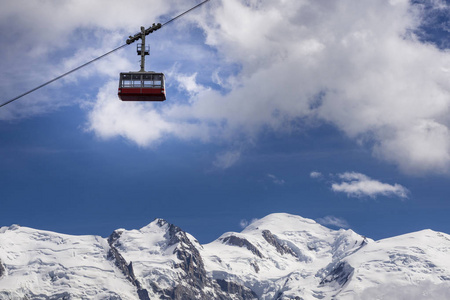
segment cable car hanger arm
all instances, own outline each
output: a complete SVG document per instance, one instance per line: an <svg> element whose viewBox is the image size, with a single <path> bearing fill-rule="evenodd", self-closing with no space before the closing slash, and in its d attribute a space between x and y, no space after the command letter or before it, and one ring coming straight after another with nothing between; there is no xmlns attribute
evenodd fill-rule
<svg viewBox="0 0 450 300"><path fill-rule="evenodd" d="M197 5L166 22L164 24L158 23L157 24L153 23L151 27L147 28L145 31L145 35L148 35L153 32L170 23L181 17L186 14L200 6L211 0L205 0ZM140 31L133 36L129 36L129 37L125 43L130 44L137 40L141 38L142 34Z"/></svg>
<svg viewBox="0 0 450 300"><path fill-rule="evenodd" d="M143 32L138 32L140 33L137 33L133 36L130 35L128 39L126 40L126 44L128 45L142 38ZM155 24L154 22L153 25L144 31L145 35L148 35L153 32L161 28L162 27L161 23Z"/></svg>

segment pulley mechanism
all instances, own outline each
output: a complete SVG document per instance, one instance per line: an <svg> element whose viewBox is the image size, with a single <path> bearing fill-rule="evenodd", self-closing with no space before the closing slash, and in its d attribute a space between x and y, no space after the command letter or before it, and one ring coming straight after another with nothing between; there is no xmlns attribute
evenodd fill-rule
<svg viewBox="0 0 450 300"><path fill-rule="evenodd" d="M143 36L142 34L144 33L144 36L149 34L157 30L163 26L159 23L157 24L153 23L152 26L144 30L144 32L142 30L143 27L141 27L141 32L138 33L133 36L129 36L129 37L126 42L126 44L130 44L136 41Z"/></svg>

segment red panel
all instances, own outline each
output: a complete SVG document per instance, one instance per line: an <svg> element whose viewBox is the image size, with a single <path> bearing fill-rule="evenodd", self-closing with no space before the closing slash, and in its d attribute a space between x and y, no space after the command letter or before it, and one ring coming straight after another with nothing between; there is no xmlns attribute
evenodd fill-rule
<svg viewBox="0 0 450 300"><path fill-rule="evenodd" d="M123 101L162 101L166 100L166 97L164 89L146 88L119 88L118 94L119 98Z"/></svg>

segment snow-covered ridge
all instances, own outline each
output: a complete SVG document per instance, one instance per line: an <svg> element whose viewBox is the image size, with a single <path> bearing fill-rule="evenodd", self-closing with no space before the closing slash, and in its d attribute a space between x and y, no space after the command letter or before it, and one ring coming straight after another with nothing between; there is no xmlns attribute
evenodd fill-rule
<svg viewBox="0 0 450 300"><path fill-rule="evenodd" d="M293 215L280 213L267 216L251 224L240 233L230 232L224 234L212 243L201 245L195 238L178 227L161 219L157 219L139 230L117 229L107 238L96 236L73 236L23 227L16 225L0 228L0 299L222 299L395 299L404 297L416 299L406 291L419 291L436 297L431 299L450 299L450 236L444 233L425 230L378 241L374 241L349 230L334 230L324 227L312 220Z"/></svg>

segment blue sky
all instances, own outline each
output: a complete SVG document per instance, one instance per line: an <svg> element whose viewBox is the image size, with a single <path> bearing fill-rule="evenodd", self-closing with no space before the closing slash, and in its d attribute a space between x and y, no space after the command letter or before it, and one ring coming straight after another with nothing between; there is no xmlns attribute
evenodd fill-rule
<svg viewBox="0 0 450 300"><path fill-rule="evenodd" d="M159 216L192 234L203 243L211 241L227 231L238 231L253 220L275 212L286 212L314 219L333 228L348 227L363 235L377 239L428 228L449 233L450 117L450 55L448 51L448 4L443 1L372 1L368 3L348 0L302 1L275 1L211 0L208 4L149 36L152 51L146 68L166 73L168 100L162 103L123 103L116 97L118 73L139 69L139 61L133 44L86 68L0 109L0 227L15 224L71 234L96 234L107 237L116 228L140 228ZM0 53L2 102L124 43L127 36L154 22L164 22L199 2L193 1L148 1L148 9L142 9L137 2L101 1L32 2L24 0L4 3L0 18Z"/></svg>

